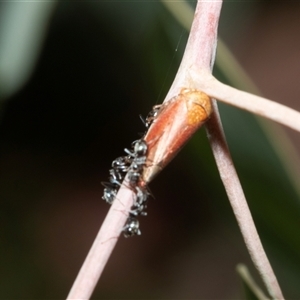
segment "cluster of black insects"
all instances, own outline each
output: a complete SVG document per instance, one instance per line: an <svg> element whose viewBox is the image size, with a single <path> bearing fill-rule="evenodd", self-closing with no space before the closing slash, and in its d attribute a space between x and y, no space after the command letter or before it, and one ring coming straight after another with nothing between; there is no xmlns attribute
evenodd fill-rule
<svg viewBox="0 0 300 300"><path fill-rule="evenodd" d="M116 158L112 163L112 169L109 170L109 182L102 182L102 184L105 188L102 198L104 200L109 204L112 204L123 181L126 175L131 189L136 193L136 199L129 212L127 221L123 229L124 236L128 237L141 234L139 227L139 222L137 218L139 216L146 216L147 201L150 194L146 186L139 185L139 183L147 158L148 145L143 138L132 142L132 150L124 149L126 155ZM161 105L158 105L153 107L152 111L148 115L145 120L141 116L141 118L147 130L152 123L157 115Z"/></svg>

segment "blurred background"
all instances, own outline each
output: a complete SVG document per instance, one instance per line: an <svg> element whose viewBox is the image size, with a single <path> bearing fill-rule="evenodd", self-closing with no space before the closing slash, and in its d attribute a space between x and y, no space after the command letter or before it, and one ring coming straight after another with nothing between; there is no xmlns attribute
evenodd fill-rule
<svg viewBox="0 0 300 300"><path fill-rule="evenodd" d="M107 180L111 162L145 130L138 114L146 116L153 105L161 103L174 77L184 50L188 33L159 1L62 2L0 2L0 9L0 200L0 299L62 299L66 297L109 207L102 199L103 188L99 182ZM247 264L256 279L261 284L245 247L219 176L204 130L202 128L168 167L149 185L156 199L150 199L147 217L140 217L142 236L119 240L94 294L92 299L243 299L242 284L234 268L241 262ZM256 224L266 251L287 299L300 299L299 277L300 273L300 198L296 175L291 179L289 175L292 171L282 164L277 152L290 159L291 149L281 131L275 131L276 140L281 147L276 149L255 117L238 109L220 104L221 115L232 154ZM299 2L235 2L225 1L222 9L219 34L248 73L264 96L299 110L300 38ZM294 142L296 153L300 153L299 133L286 129L286 133ZM224 82L233 84L230 76L216 65L215 76ZM293 158L291 162L295 175L300 169ZM187 3L195 8L195 1Z"/></svg>

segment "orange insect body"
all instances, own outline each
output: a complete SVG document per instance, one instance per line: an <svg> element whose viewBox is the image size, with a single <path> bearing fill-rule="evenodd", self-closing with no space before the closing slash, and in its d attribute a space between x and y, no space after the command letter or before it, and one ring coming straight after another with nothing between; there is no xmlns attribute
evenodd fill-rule
<svg viewBox="0 0 300 300"><path fill-rule="evenodd" d="M209 97L201 91L189 89L182 89L180 94L163 104L144 138L148 146L147 164L142 175L142 181L145 184L151 181L155 175L161 171L174 157L193 134L209 117L212 110L211 101Z"/></svg>

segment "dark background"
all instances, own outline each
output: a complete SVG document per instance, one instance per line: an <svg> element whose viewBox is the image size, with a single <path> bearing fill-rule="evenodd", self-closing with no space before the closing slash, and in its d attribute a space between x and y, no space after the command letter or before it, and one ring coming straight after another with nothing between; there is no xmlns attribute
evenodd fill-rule
<svg viewBox="0 0 300 300"><path fill-rule="evenodd" d="M152 106L162 101L173 79L181 58L188 35L160 2L139 1L135 2L61 2L49 8L47 26L34 61L33 71L21 86L2 96L0 135L0 299L65 299L109 207L101 198L104 189L99 182L107 180L111 161L123 153L144 129L138 114L147 115ZM243 299L241 283L235 271L236 265L241 262L246 263L257 278L223 188L203 129L201 129L179 155L150 186L155 198L149 203L148 216L141 219L142 236L126 239L122 237L113 253L92 299ZM221 104L220 108L230 148L255 221L264 246L287 299L299 299L300 249L300 197L287 176L286 172L256 119L250 114ZM224 2L219 33L266 97L300 110L299 93L300 5L296 2ZM286 130L293 139L299 153L299 134ZM216 66L215 75L226 83L227 77ZM1 3L2 18L12 3ZM35 3L17 3L16 5L38 5Z"/></svg>

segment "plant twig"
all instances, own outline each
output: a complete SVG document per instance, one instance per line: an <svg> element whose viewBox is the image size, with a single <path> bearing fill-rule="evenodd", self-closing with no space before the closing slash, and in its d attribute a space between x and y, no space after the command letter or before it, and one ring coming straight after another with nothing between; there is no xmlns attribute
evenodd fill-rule
<svg viewBox="0 0 300 300"><path fill-rule="evenodd" d="M123 228L128 216L128 212L130 209L136 196L134 192L129 188L125 177L124 183L120 188L118 193L106 217L84 262L68 296L67 299L72 300L79 299L83 300L90 298L106 264L113 250Z"/></svg>
<svg viewBox="0 0 300 300"><path fill-rule="evenodd" d="M192 77L196 74L199 74L199 72L203 75L211 73L211 69L214 63L217 43L217 31L220 12L222 5L222 1L216 1L212 0L204 1L199 0L197 5L193 22L186 48L179 68L175 78L169 91L167 94L164 102L168 101L179 94L182 88L199 89L196 82L200 79L196 75L196 80Z"/></svg>
<svg viewBox="0 0 300 300"><path fill-rule="evenodd" d="M258 123L259 123L266 135L273 148L285 169L290 180L299 196L300 194L300 187L298 183L298 179L300 175L300 171L297 167L300 163L300 159L295 147L289 137L285 132L282 127L276 124L267 123L265 119L257 118ZM235 87L246 90L257 95L261 94L260 92L253 82L240 65L222 39L218 36L218 49L216 57L216 64ZM189 31L192 23L194 12L190 5L186 1L178 2L170 2L167 0L160 0L173 15L176 19L185 29ZM281 139L277 139L279 135Z"/></svg>
<svg viewBox="0 0 300 300"><path fill-rule="evenodd" d="M102 226L74 283L67 299L89 299L94 289L108 259L115 245L125 223L127 218L127 214L136 196L131 189L127 188L128 184L121 187L113 204ZM196 22L210 25L203 27L210 31L203 32L203 31L194 32L190 39L199 44L205 43L206 47L202 52L205 57L198 60L200 64L210 67L215 52L216 42L215 38L219 15L222 2L217 3L210 1L205 3L200 1L197 6L198 10L196 13L199 18L195 18ZM178 71L177 76L166 98L167 101L172 93L174 97L180 91L183 84L182 79L186 81L186 68L181 63L181 70ZM190 51L185 54L185 61L188 61L189 57L194 55ZM215 32L210 30L211 25ZM209 18L213 15L213 19ZM214 20L214 24L210 23Z"/></svg>
<svg viewBox="0 0 300 300"><path fill-rule="evenodd" d="M214 103L213 101L214 111L210 119L206 124L207 133L222 181L242 234L247 248L254 264L261 276L271 296L275 299L284 299L279 285L262 245L253 220L241 185L232 161L223 130L215 100Z"/></svg>
<svg viewBox="0 0 300 300"><path fill-rule="evenodd" d="M232 104L233 98L237 106L244 109L244 101L237 96L241 94L245 95L244 98L251 94L236 90L218 82L211 74L212 66L214 62L215 47L216 45L218 20L222 2L206 2L198 1L194 18L188 41L180 67L172 86L168 94L172 96L172 91L177 89L181 86L201 90L213 98L223 100L225 99ZM222 180L242 234L251 257L261 276L271 296L277 299L284 299L275 275L265 253L254 223L238 177L232 161L223 130L216 101L213 101L214 110L206 126L208 135L218 168ZM252 112L256 113L260 112L261 100L264 100L264 107L268 109L264 116L277 116L277 121L282 119L279 116L281 105L277 104L257 96L253 96L256 100L256 105ZM248 102L247 100L246 107L252 106ZM292 109L285 108L290 114Z"/></svg>
<svg viewBox="0 0 300 300"><path fill-rule="evenodd" d="M243 92L226 89L212 77L211 70L214 59L216 46L217 28L222 1L198 1L194 19L190 35L183 59L175 79L166 97L166 102L180 93L182 88L195 89L201 89L209 95L230 102L232 97L236 102L235 96ZM242 233L250 254L264 281L271 295L277 299L283 299L278 283L263 249L254 225L251 215L228 150L219 117L216 102L214 102L214 112L208 124L207 129L219 171ZM121 231L127 218L127 214L135 198L134 192L123 184L106 218L67 299L89 299ZM228 93L223 97L219 92L222 88ZM261 98L257 99L256 105L260 105ZM243 108L243 103L237 103L239 107ZM213 87L219 90L214 93ZM256 112L260 109L256 107Z"/></svg>
<svg viewBox="0 0 300 300"><path fill-rule="evenodd" d="M165 101L179 94L179 87L185 87L198 89L215 99L269 119L291 128L300 132L300 113L293 109L265 98L248 93L231 87L220 82L211 75L211 70L207 67L213 65L216 43L216 39L213 33L216 29L218 24L218 19L214 15L213 6L209 5L202 5L200 9L198 4L196 11L187 46L179 69L175 79ZM172 9L171 12L175 15L180 11L185 13L185 18L177 17L187 29L189 25L188 19L192 12L182 2L175 5L180 6L178 10ZM171 4L162 1L168 8ZM212 29L210 33L203 27ZM209 48L212 50L210 54L207 53ZM221 3L217 0L216 4Z"/></svg>
<svg viewBox="0 0 300 300"><path fill-rule="evenodd" d="M262 118L256 118L257 121L264 133L267 139L268 140L286 172L289 179L298 195L300 197L300 187L298 183L298 179L300 176L300 170L298 166L300 165L300 157L293 143L282 126L276 123L272 123ZM261 92L250 77L248 76L246 72L236 59L224 42L219 37L218 42L218 50L216 58L216 64L231 83L237 88L246 90L257 95L261 95Z"/></svg>
<svg viewBox="0 0 300 300"><path fill-rule="evenodd" d="M259 96L244 92L229 86L222 83L212 76L205 76L205 80L202 76L198 83L199 84L198 88L199 88L210 96L218 100L223 102L240 108L246 110L255 114L269 119L291 128L295 130L300 132L300 113L293 109Z"/></svg>

